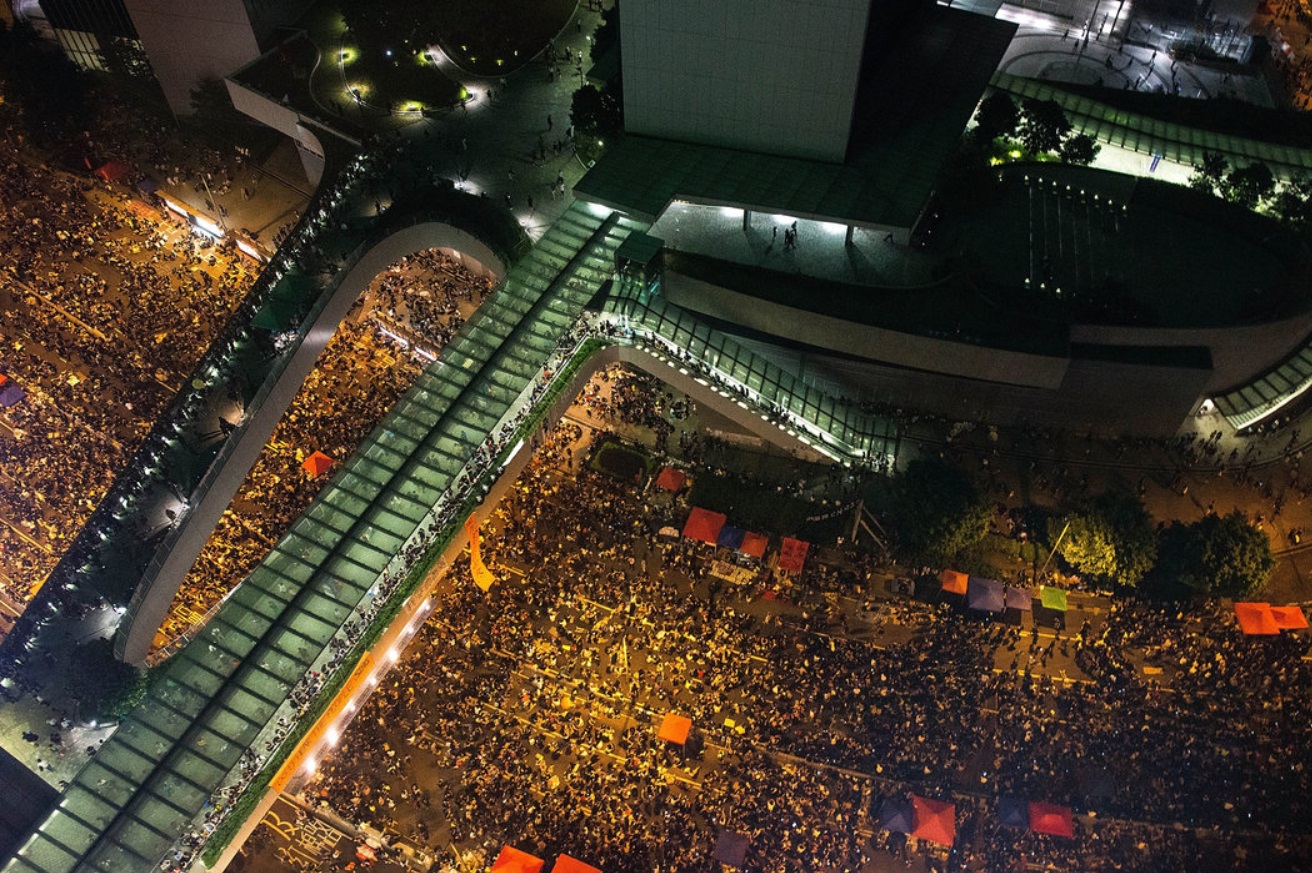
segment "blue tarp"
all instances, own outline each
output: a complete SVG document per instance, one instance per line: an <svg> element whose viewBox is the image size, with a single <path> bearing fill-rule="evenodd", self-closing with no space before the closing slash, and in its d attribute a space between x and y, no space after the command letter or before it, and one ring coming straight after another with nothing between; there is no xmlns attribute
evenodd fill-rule
<svg viewBox="0 0 1312 873"><path fill-rule="evenodd" d="M734 550L738 550L742 544L745 534L745 530L729 524L726 524L721 530L717 538L717 546Z"/></svg>
<svg viewBox="0 0 1312 873"><path fill-rule="evenodd" d="M1012 608L1027 611L1032 610L1032 594L1026 589L1011 587L1007 587L1005 591L1005 604L1007 608Z"/></svg>
<svg viewBox="0 0 1312 873"><path fill-rule="evenodd" d="M911 802L903 798L892 797L884 799L878 817L882 827L886 830L898 833L909 834L915 829L914 820L914 808Z"/></svg>
<svg viewBox="0 0 1312 873"><path fill-rule="evenodd" d="M969 576L967 595L967 606L972 609L991 612L1002 612L1005 607L1005 599L1003 586L995 580L973 576Z"/></svg>
<svg viewBox="0 0 1312 873"><path fill-rule="evenodd" d="M999 822L1003 827L1021 829L1027 829L1029 825L1028 803L1022 799L1014 797L1001 797L999 801L998 808Z"/></svg>

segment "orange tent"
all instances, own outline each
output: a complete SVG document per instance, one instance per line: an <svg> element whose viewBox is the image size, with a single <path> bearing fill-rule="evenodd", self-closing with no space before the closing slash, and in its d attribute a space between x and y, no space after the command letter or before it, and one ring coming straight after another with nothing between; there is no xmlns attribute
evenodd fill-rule
<svg viewBox="0 0 1312 873"><path fill-rule="evenodd" d="M743 541L738 548L739 552L759 559L763 557L768 546L768 537L762 534L750 531L744 533Z"/></svg>
<svg viewBox="0 0 1312 873"><path fill-rule="evenodd" d="M786 572L798 573L802 571L809 546L808 542L786 537L784 537L778 561L778 567Z"/></svg>
<svg viewBox="0 0 1312 873"><path fill-rule="evenodd" d="M540 873L545 864L543 860L510 846L506 844L491 867L491 873Z"/></svg>
<svg viewBox="0 0 1312 873"><path fill-rule="evenodd" d="M687 477L685 473L670 466L665 466L657 477L656 483L658 487L670 492L677 492L682 489L686 482Z"/></svg>
<svg viewBox="0 0 1312 873"><path fill-rule="evenodd" d="M1035 832L1061 837L1070 838L1074 837L1072 810L1065 806L1051 804L1030 802L1028 806L1030 827Z"/></svg>
<svg viewBox="0 0 1312 873"><path fill-rule="evenodd" d="M944 569L940 574L940 580L942 584L942 590L964 596L967 592L969 575L956 571Z"/></svg>
<svg viewBox="0 0 1312 873"><path fill-rule="evenodd" d="M724 514L714 512L698 507L694 507L691 512L683 530L683 536L713 545L717 544L719 533L728 520Z"/></svg>
<svg viewBox="0 0 1312 873"><path fill-rule="evenodd" d="M332 458L320 451L315 450L302 464L302 467L314 477L318 477L324 475L331 467L334 462Z"/></svg>
<svg viewBox="0 0 1312 873"><path fill-rule="evenodd" d="M657 735L660 740L681 745L685 744L688 738L692 724L691 719L670 712L664 718Z"/></svg>
<svg viewBox="0 0 1312 873"><path fill-rule="evenodd" d="M913 794L912 799L916 827L911 834L917 838L949 846L953 844L955 836L955 804L923 798Z"/></svg>
<svg viewBox="0 0 1312 873"><path fill-rule="evenodd" d="M574 858L568 855L563 854L559 856L552 869L552 873L604 873L601 869L585 863Z"/></svg>
<svg viewBox="0 0 1312 873"><path fill-rule="evenodd" d="M1270 612L1277 626L1282 630L1290 630L1305 629L1309 627L1309 623L1301 608L1295 605L1277 606L1270 607Z"/></svg>
<svg viewBox="0 0 1312 873"><path fill-rule="evenodd" d="M1235 602L1234 607L1235 613L1244 634L1249 635L1277 635L1280 629L1272 613L1270 606L1266 603L1244 602Z"/></svg>

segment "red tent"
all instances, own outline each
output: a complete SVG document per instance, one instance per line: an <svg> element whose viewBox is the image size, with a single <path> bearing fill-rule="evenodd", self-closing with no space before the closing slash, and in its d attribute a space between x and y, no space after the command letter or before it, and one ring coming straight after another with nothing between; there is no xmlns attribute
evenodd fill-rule
<svg viewBox="0 0 1312 873"><path fill-rule="evenodd" d="M724 514L714 512L698 507L694 507L691 512L683 530L683 536L712 545L716 545L720 531L728 520Z"/></svg>
<svg viewBox="0 0 1312 873"><path fill-rule="evenodd" d="M601 869L585 863L574 858L568 855L563 854L559 856L552 869L552 873L604 873Z"/></svg>
<svg viewBox="0 0 1312 873"><path fill-rule="evenodd" d="M1061 837L1070 838L1074 837L1072 812L1070 808L1060 805L1030 802L1028 806L1029 813L1030 829L1036 832Z"/></svg>
<svg viewBox="0 0 1312 873"><path fill-rule="evenodd" d="M940 580L942 584L942 590L964 596L967 592L969 575L956 571L944 569L940 574Z"/></svg>
<svg viewBox="0 0 1312 873"><path fill-rule="evenodd" d="M768 546L768 536L754 532L748 531L744 535L743 540L738 549L739 552L759 559L763 557Z"/></svg>
<svg viewBox="0 0 1312 873"><path fill-rule="evenodd" d="M95 171L95 175L107 182L114 182L121 178L124 174L130 170L130 166L120 161L114 160L106 163Z"/></svg>
<svg viewBox="0 0 1312 873"><path fill-rule="evenodd" d="M685 473L670 466L665 466L658 476L656 482L657 486L667 491L674 493L682 489L686 482L687 477Z"/></svg>
<svg viewBox="0 0 1312 873"><path fill-rule="evenodd" d="M779 568L789 573L801 573L809 547L809 543L791 538L784 537L778 561Z"/></svg>
<svg viewBox="0 0 1312 873"><path fill-rule="evenodd" d="M658 732L658 739L680 745L685 744L689 735L692 723L690 718L672 713L668 713L664 718Z"/></svg>
<svg viewBox="0 0 1312 873"><path fill-rule="evenodd" d="M510 846L506 844L491 867L491 873L540 873L545 864L543 860Z"/></svg>
<svg viewBox="0 0 1312 873"><path fill-rule="evenodd" d="M329 456L319 451L315 451L302 463L302 467L314 477L318 477L324 475L331 467L333 463L333 459Z"/></svg>
<svg viewBox="0 0 1312 873"><path fill-rule="evenodd" d="M951 803L924 798L913 794L912 799L915 821L915 827L911 836L949 846L953 844L955 836L955 806Z"/></svg>
<svg viewBox="0 0 1312 873"><path fill-rule="evenodd" d="M1295 605L1270 607L1270 612L1277 626L1282 630L1290 630L1305 629L1309 627L1309 623L1301 608Z"/></svg>
<svg viewBox="0 0 1312 873"><path fill-rule="evenodd" d="M1235 602L1234 607L1235 613L1244 634L1249 635L1277 635L1280 629L1272 613L1270 606L1266 603L1244 602Z"/></svg>

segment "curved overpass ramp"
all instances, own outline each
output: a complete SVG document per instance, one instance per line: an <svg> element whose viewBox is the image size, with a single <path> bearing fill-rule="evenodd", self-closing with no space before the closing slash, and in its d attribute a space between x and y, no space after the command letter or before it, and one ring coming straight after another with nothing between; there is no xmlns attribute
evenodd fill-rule
<svg viewBox="0 0 1312 873"><path fill-rule="evenodd" d="M444 546L539 421L543 409L565 402L586 358L609 344L633 348L627 358L686 384L703 399L716 398L824 455L862 462L888 459L897 439L892 426L825 396L690 317L620 279L598 313L585 309L611 279L616 249L641 224L615 213L575 203L469 320L253 573L228 597L202 632L162 667L145 703L133 712L67 788L56 806L2 869L4 873L67 873L150 870L184 844L198 846L222 819L257 777L266 778L286 754L281 717L292 723L354 666L380 624L385 624L416 581L410 570L427 553Z"/></svg>

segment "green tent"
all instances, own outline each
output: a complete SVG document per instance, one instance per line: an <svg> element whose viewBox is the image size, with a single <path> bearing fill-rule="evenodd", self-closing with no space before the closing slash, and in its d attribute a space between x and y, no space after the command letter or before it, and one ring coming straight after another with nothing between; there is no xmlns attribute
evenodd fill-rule
<svg viewBox="0 0 1312 873"><path fill-rule="evenodd" d="M1041 586L1041 603L1044 608L1051 609L1057 611L1064 612L1068 610L1066 590L1047 586Z"/></svg>

